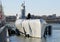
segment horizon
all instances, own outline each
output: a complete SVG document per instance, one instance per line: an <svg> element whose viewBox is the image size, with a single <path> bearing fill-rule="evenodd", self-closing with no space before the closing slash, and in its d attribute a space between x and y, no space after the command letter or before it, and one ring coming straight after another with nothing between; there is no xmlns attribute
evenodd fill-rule
<svg viewBox="0 0 60 42"><path fill-rule="evenodd" d="M60 0L1 0L2 2L3 10L5 15L13 15L20 14L21 15L20 11L21 13L21 5L23 2L24 1L25 1L26 9L26 15L29 13L31 13L31 15L36 15L40 16L44 15L48 15L57 14L55 15L60 16L60 11L59 13L60 9L60 5L59 7L60 1Z"/></svg>

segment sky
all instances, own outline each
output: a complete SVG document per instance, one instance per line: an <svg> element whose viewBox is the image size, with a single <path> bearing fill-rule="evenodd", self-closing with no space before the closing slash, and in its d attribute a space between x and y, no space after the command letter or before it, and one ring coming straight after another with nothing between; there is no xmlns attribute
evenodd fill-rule
<svg viewBox="0 0 60 42"><path fill-rule="evenodd" d="M44 15L48 15L57 14L55 15L60 16L60 0L5 0L1 0L2 2L4 13L6 15L12 15L21 14L21 4L25 1L26 11L26 16L29 12L30 13L33 15L41 15L39 16Z"/></svg>

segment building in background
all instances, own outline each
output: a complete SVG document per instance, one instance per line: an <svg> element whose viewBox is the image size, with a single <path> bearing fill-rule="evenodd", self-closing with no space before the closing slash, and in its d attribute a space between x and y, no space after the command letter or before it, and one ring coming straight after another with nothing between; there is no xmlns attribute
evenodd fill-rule
<svg viewBox="0 0 60 42"><path fill-rule="evenodd" d="M15 22L16 20L16 16L6 16L6 22Z"/></svg>

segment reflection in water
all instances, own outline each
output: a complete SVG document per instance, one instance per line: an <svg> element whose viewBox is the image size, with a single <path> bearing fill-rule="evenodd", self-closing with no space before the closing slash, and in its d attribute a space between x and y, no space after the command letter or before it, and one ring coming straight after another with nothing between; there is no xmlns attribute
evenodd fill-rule
<svg viewBox="0 0 60 42"><path fill-rule="evenodd" d="M39 39L41 38L27 38L26 37L25 42L46 42L45 38Z"/></svg>
<svg viewBox="0 0 60 42"><path fill-rule="evenodd" d="M38 38L30 38L18 36L11 36L10 38L10 42L46 42L46 39L44 38L40 38L42 39Z"/></svg>

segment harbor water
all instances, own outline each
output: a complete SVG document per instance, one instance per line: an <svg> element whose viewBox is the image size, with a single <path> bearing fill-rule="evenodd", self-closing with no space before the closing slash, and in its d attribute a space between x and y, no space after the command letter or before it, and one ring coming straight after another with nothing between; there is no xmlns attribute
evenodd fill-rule
<svg viewBox="0 0 60 42"><path fill-rule="evenodd" d="M60 24L49 24L52 25L52 35L50 36L46 36L46 38L40 38L42 39L38 38L26 38L28 37L18 36L14 35L9 37L10 42L60 42Z"/></svg>

